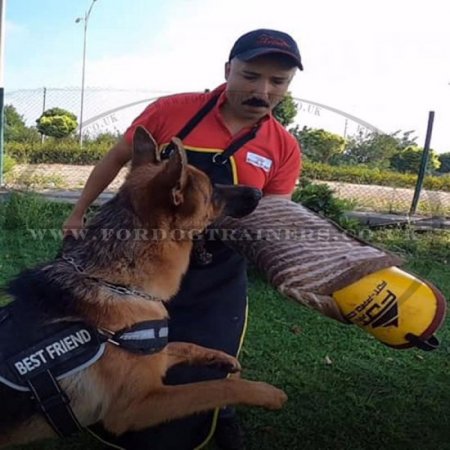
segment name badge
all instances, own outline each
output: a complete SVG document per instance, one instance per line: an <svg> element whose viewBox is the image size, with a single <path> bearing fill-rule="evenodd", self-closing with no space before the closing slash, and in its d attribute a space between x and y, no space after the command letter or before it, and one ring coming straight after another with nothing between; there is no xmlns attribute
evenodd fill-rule
<svg viewBox="0 0 450 450"><path fill-rule="evenodd" d="M271 168L272 164L272 160L269 159L260 155L251 152L247 152L246 162L259 168L262 168L264 171L269 172Z"/></svg>

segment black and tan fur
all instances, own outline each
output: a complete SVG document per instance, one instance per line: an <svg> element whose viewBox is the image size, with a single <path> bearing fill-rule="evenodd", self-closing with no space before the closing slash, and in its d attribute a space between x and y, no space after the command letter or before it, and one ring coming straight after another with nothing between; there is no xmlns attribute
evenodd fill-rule
<svg viewBox="0 0 450 450"><path fill-rule="evenodd" d="M87 223L83 239L69 238L62 250L83 268L83 274L61 258L22 273L9 287L9 296L43 326L50 321L65 319L80 319L91 325L116 331L140 321L166 318L167 314L164 304L178 291L182 275L186 272L192 247L192 232L202 230L220 215L227 214L238 216L251 212L257 204L258 195L253 189L242 187L213 187L206 175L188 164L180 142L176 141L176 150L167 162L159 162L157 144L142 127L135 132L130 174L117 195ZM139 356L108 344L102 359L87 369L60 382L70 399L72 408L84 427L100 421L113 434L140 429L166 421L226 405L239 404L260 406L272 409L280 409L287 398L282 391L265 383L248 381L237 377L175 386L163 385L163 378L168 368L181 363L219 366L231 373L239 370L238 360L224 353L187 343L170 342L161 352L148 356ZM42 416L37 413L27 393L20 393L0 384L0 446L19 444L54 436L53 431ZM137 296L116 294L86 275L115 284L128 285L163 301L151 301ZM145 237L145 231L160 230L165 233L180 229L177 239L153 239ZM140 230L128 239L117 239L120 230Z"/></svg>

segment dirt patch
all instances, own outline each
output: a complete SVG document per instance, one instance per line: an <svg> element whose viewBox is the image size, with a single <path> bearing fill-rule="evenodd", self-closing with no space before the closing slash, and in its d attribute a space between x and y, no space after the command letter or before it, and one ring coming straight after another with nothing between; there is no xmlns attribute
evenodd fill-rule
<svg viewBox="0 0 450 450"><path fill-rule="evenodd" d="M84 165L80 166L76 165L52 164L22 164L15 166L12 172L7 179L7 187L14 188L32 188L37 191L44 191L50 189L79 190L83 188L94 166L90 166ZM107 188L108 191L116 191L123 182L129 169L125 166Z"/></svg>
<svg viewBox="0 0 450 450"><path fill-rule="evenodd" d="M40 192L50 190L78 191L83 188L94 166L83 166L56 164L36 164L34 165L16 165L7 178L7 187L18 189L28 189ZM397 213L407 213L410 208L414 193L414 189L335 182L316 181L320 183L326 183L333 188L337 197L353 201L358 209ZM420 197L418 211L429 215L450 216L450 192L423 190ZM119 173L113 182L107 187L106 191L115 192L123 182L128 171L126 166Z"/></svg>

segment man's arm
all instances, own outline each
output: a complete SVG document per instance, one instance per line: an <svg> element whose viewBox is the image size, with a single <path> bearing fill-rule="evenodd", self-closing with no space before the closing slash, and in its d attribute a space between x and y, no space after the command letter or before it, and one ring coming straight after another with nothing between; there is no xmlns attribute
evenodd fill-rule
<svg viewBox="0 0 450 450"><path fill-rule="evenodd" d="M84 215L87 209L116 176L120 170L131 158L131 148L127 141L122 137L100 161L92 171L87 180L80 197L77 202L71 214L65 222L63 228L66 233L70 233L69 229L77 229L82 228Z"/></svg>
<svg viewBox="0 0 450 450"><path fill-rule="evenodd" d="M298 143L292 136L290 139L292 145L290 145L286 153L279 163L275 173L274 172L264 188L264 196L276 197L290 200L295 189L298 183L301 171L301 151Z"/></svg>
<svg viewBox="0 0 450 450"><path fill-rule="evenodd" d="M290 200L292 196L292 193L288 194L267 194L263 196L266 197L271 197L282 198Z"/></svg>

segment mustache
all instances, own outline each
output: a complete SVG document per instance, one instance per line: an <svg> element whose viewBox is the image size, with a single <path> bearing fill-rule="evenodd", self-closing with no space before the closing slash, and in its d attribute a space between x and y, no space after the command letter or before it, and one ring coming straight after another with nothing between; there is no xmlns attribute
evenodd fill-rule
<svg viewBox="0 0 450 450"><path fill-rule="evenodd" d="M270 105L264 100L256 97L252 97L252 98L245 100L241 103L244 105L259 107L269 107Z"/></svg>

